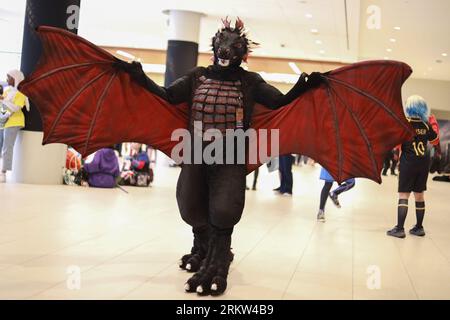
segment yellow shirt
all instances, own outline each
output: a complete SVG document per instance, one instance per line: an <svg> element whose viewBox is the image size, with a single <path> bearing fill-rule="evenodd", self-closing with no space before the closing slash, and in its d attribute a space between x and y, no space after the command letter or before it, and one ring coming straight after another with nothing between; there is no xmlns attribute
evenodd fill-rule
<svg viewBox="0 0 450 320"><path fill-rule="evenodd" d="M4 128L20 126L18 127L24 127L25 125L25 119L24 114L21 109L16 112L12 113L5 125ZM23 108L25 105L26 100L26 96L19 92L18 90L13 99L13 103L17 106ZM3 95L4 98L8 97L7 96L8 90L6 90Z"/></svg>

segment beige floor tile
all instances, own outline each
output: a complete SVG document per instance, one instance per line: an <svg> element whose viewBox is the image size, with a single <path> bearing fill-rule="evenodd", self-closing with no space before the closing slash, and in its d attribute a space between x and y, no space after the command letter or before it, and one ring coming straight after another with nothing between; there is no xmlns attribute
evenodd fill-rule
<svg viewBox="0 0 450 320"><path fill-rule="evenodd" d="M283 298L290 300L309 300L316 299L335 300L352 299L352 280L351 276L337 275L329 273L317 273L297 272L293 278L286 291Z"/></svg>
<svg viewBox="0 0 450 320"><path fill-rule="evenodd" d="M69 300L73 299L77 300L82 299L120 299L122 296L133 288L144 282L147 278L141 275L131 274L125 272L121 273L109 272L105 270L94 270L81 273L79 287L71 287L67 285L67 280L51 288L29 298L42 300L49 299L60 299Z"/></svg>

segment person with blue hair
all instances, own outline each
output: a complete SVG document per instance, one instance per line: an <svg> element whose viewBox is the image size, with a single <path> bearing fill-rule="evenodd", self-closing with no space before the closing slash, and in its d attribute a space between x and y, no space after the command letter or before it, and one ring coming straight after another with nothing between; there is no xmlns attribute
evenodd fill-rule
<svg viewBox="0 0 450 320"><path fill-rule="evenodd" d="M422 97L417 95L413 95L408 98L406 104L405 111L406 115L409 119L414 118L420 118L423 122L428 123L429 115L430 117L430 112L426 102Z"/></svg>
<svg viewBox="0 0 450 320"><path fill-rule="evenodd" d="M322 167L320 175L320 179L325 181L324 185L321 192L320 200L319 211L317 215L317 220L321 222L325 222L325 210L324 212L326 202L329 196L336 207L341 208L340 203L338 199L338 195L351 189L355 186L355 179L353 178L347 180L342 183L334 190L330 191L335 180L334 179L327 170Z"/></svg>
<svg viewBox="0 0 450 320"><path fill-rule="evenodd" d="M424 191L426 191L428 174L430 165L430 157L427 146L429 141L433 145L439 145L439 137L429 122L430 111L425 100L419 96L415 95L408 98L406 103L405 112L408 120L411 124L415 131L415 135L413 139L404 143L401 145L400 168L398 191L399 195L397 215L397 225L392 229L387 231L387 235L399 238L405 238L404 225L408 210L408 200L412 191L414 193L416 213L416 224L408 233L418 236L424 236L425 232L422 224L424 219L425 209Z"/></svg>

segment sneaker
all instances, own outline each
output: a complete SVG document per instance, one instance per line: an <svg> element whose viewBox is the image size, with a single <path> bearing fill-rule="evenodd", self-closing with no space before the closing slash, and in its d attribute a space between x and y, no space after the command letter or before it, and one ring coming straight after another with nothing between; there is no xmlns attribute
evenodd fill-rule
<svg viewBox="0 0 450 320"><path fill-rule="evenodd" d="M279 187L272 190L275 192L279 192L281 188L282 187Z"/></svg>
<svg viewBox="0 0 450 320"><path fill-rule="evenodd" d="M337 208L341 208L341 206L338 200L338 196L335 193L331 192L330 191L329 196L330 198L334 204Z"/></svg>
<svg viewBox="0 0 450 320"><path fill-rule="evenodd" d="M0 173L0 183L5 183L6 181L6 174L2 173Z"/></svg>
<svg viewBox="0 0 450 320"><path fill-rule="evenodd" d="M398 228L397 226L392 229L388 231L387 230L387 235L399 238L405 238L405 236L406 236L403 228Z"/></svg>
<svg viewBox="0 0 450 320"><path fill-rule="evenodd" d="M425 236L425 232L423 227L418 227L417 225L415 226L410 230L409 229L409 233L413 235L422 237Z"/></svg>
<svg viewBox="0 0 450 320"><path fill-rule="evenodd" d="M292 193L288 192L282 193L280 191L280 195L286 197L292 197Z"/></svg>
<svg viewBox="0 0 450 320"><path fill-rule="evenodd" d="M320 222L325 222L325 214L323 210L319 210L319 211L317 215L317 220Z"/></svg>

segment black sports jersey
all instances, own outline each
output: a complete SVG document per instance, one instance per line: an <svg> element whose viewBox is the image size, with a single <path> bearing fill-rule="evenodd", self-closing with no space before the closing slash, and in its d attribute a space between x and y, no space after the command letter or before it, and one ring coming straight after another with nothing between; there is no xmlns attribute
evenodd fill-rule
<svg viewBox="0 0 450 320"><path fill-rule="evenodd" d="M419 118L412 117L414 118L407 118L412 125L415 130L416 135L412 140L402 144L402 153L400 161L404 164L408 163L419 165L427 165L429 161L429 155L427 146L428 142L432 143L438 139L437 135L429 124L424 122Z"/></svg>

